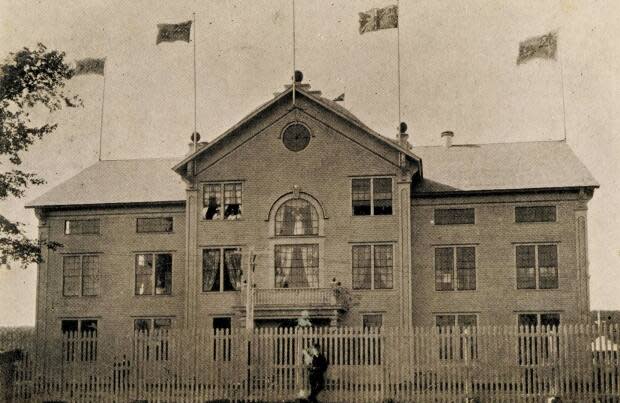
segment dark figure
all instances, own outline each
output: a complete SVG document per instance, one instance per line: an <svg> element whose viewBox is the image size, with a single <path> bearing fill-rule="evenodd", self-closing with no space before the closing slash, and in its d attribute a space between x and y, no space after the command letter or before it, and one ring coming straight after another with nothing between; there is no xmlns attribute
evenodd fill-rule
<svg viewBox="0 0 620 403"><path fill-rule="evenodd" d="M320 392L325 388L325 376L328 366L327 360L323 353L320 351L318 343L314 343L313 348L313 355L311 364L309 370L309 375L310 393L308 397L308 402L318 402L317 397Z"/></svg>

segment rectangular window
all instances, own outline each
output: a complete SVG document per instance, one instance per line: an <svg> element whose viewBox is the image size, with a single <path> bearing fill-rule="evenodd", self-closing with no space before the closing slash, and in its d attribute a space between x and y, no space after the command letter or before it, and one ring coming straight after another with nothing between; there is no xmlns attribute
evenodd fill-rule
<svg viewBox="0 0 620 403"><path fill-rule="evenodd" d="M353 215L392 215L392 178L356 178L352 180L352 207Z"/></svg>
<svg viewBox="0 0 620 403"><path fill-rule="evenodd" d="M63 257L63 296L93 296L98 295L98 275L99 257L96 255L72 255Z"/></svg>
<svg viewBox="0 0 620 403"><path fill-rule="evenodd" d="M381 328L383 325L383 315L381 314L366 314L362 315L362 324L363 328Z"/></svg>
<svg viewBox="0 0 620 403"><path fill-rule="evenodd" d="M477 359L477 341L475 335L474 329L477 325L477 316L470 314L444 314L436 316L436 325L439 330L439 355L441 360L464 359Z"/></svg>
<svg viewBox="0 0 620 403"><path fill-rule="evenodd" d="M389 289L393 288L393 250L392 245L356 245L352 247L352 271L353 289Z"/></svg>
<svg viewBox="0 0 620 403"><path fill-rule="evenodd" d="M157 361L168 361L170 354L170 346L167 331L171 329L172 321L170 318L140 318L134 320L134 331L140 333L143 337L138 336L135 341L137 345L136 353L139 359L146 361L152 360ZM152 336L148 339L143 336Z"/></svg>
<svg viewBox="0 0 620 403"><path fill-rule="evenodd" d="M557 245L554 244L550 245L516 245L516 252L517 284L517 289L556 289L559 287L558 274L558 264Z"/></svg>
<svg viewBox="0 0 620 403"><path fill-rule="evenodd" d="M318 244L295 244L291 245L276 245L274 250L275 264L275 288L318 288L319 280L319 248Z"/></svg>
<svg viewBox="0 0 620 403"><path fill-rule="evenodd" d="M144 218L137 218L136 223L136 233L150 233L173 232L173 217L146 217Z"/></svg>
<svg viewBox="0 0 620 403"><path fill-rule="evenodd" d="M526 207L515 207L515 222L519 223L532 222L555 222L557 218L556 215L556 206L528 206Z"/></svg>
<svg viewBox="0 0 620 403"><path fill-rule="evenodd" d="M206 220L234 220L242 218L242 186L241 182L232 182L230 183L213 183L205 184L203 188L203 206L202 217Z"/></svg>
<svg viewBox="0 0 620 403"><path fill-rule="evenodd" d="M135 262L135 295L170 295L172 290L172 255L169 253L146 253L136 255Z"/></svg>
<svg viewBox="0 0 620 403"><path fill-rule="evenodd" d="M69 235L88 234L100 234L100 219L77 219L75 220L65 220L65 234Z"/></svg>
<svg viewBox="0 0 620 403"><path fill-rule="evenodd" d="M471 224L475 224L475 208L452 208L448 209L434 209L434 225L450 225Z"/></svg>
<svg viewBox="0 0 620 403"><path fill-rule="evenodd" d="M435 287L436 291L467 290L476 290L476 268L475 247L467 246L465 247L441 247L435 248Z"/></svg>
<svg viewBox="0 0 620 403"><path fill-rule="evenodd" d="M165 330L171 330L172 320L169 318L140 318L134 320L134 331L148 333L152 331Z"/></svg>
<svg viewBox="0 0 620 403"><path fill-rule="evenodd" d="M241 287L242 267L242 253L240 248L208 248L203 250L203 256L202 267L203 279L202 288L203 292L218 291L239 291Z"/></svg>
<svg viewBox="0 0 620 403"><path fill-rule="evenodd" d="M61 330L63 338L62 342L63 346L62 350L64 361L68 362L89 361L97 361L97 320L91 319L71 319L61 321Z"/></svg>
<svg viewBox="0 0 620 403"><path fill-rule="evenodd" d="M232 345L230 336L230 331L232 327L232 321L231 317L214 317L212 323L215 336L213 343L213 359L216 361L230 361L232 353Z"/></svg>

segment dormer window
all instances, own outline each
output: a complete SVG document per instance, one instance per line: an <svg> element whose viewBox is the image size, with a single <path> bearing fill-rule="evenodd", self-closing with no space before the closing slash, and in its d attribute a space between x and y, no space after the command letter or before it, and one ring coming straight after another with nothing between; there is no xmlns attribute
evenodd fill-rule
<svg viewBox="0 0 620 403"><path fill-rule="evenodd" d="M291 236L314 235L318 235L319 229L319 223L317 211L311 203L303 199L290 199L281 205L277 211L275 219L275 232L276 236Z"/></svg>

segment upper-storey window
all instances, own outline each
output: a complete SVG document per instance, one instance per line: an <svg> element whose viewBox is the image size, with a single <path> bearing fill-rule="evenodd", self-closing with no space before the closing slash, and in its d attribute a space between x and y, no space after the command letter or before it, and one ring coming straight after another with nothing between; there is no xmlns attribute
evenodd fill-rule
<svg viewBox="0 0 620 403"><path fill-rule="evenodd" d="M146 217L144 218L137 218L136 223L136 232L141 233L148 233L169 232L173 231L173 217Z"/></svg>
<svg viewBox="0 0 620 403"><path fill-rule="evenodd" d="M72 255L63 257L63 296L94 296L98 294L98 275L99 257L96 255Z"/></svg>
<svg viewBox="0 0 620 403"><path fill-rule="evenodd" d="M438 291L457 290L476 290L476 276L475 247L468 246L466 247L439 247L435 249L435 289Z"/></svg>
<svg viewBox="0 0 620 403"><path fill-rule="evenodd" d="M434 209L434 225L447 225L470 224L475 224L475 208L451 208L447 209Z"/></svg>
<svg viewBox="0 0 620 403"><path fill-rule="evenodd" d="M515 222L519 223L530 222L556 222L556 206L528 206L526 207L515 207Z"/></svg>
<svg viewBox="0 0 620 403"><path fill-rule="evenodd" d="M558 264L557 245L552 244L550 245L516 245L517 289L558 289Z"/></svg>
<svg viewBox="0 0 620 403"><path fill-rule="evenodd" d="M356 245L352 247L352 263L353 279L352 283L354 289L389 289L393 288L393 250L392 245Z"/></svg>
<svg viewBox="0 0 620 403"><path fill-rule="evenodd" d="M71 220L65 220L65 234L69 235L84 234L100 234L100 219L73 219Z"/></svg>
<svg viewBox="0 0 620 403"><path fill-rule="evenodd" d="M241 182L231 182L229 183L209 183L204 185L203 190L203 203L202 218L208 220L218 220L222 219L229 220L233 220L240 219L242 215L242 186Z"/></svg>
<svg viewBox="0 0 620 403"><path fill-rule="evenodd" d="M171 294L172 288L172 255L169 253L144 253L136 255L135 262L135 295L167 295Z"/></svg>
<svg viewBox="0 0 620 403"><path fill-rule="evenodd" d="M275 283L275 288L317 288L319 285L319 244L277 244L274 249Z"/></svg>
<svg viewBox="0 0 620 403"><path fill-rule="evenodd" d="M241 289L242 266L242 253L240 248L234 247L229 248L211 248L203 249L202 267L203 279L202 289L204 292L217 291L237 291Z"/></svg>
<svg viewBox="0 0 620 403"><path fill-rule="evenodd" d="M311 203L303 199L290 199L281 205L278 210L275 217L275 232L276 236L318 235L319 229L319 221L317 211Z"/></svg>
<svg viewBox="0 0 620 403"><path fill-rule="evenodd" d="M353 215L392 215L392 178L356 178L352 180L352 207Z"/></svg>

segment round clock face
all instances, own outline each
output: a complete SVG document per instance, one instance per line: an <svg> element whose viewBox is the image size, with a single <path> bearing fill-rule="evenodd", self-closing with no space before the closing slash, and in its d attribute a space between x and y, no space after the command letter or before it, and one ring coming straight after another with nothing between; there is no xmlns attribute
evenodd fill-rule
<svg viewBox="0 0 620 403"><path fill-rule="evenodd" d="M309 129L305 126L301 124L292 124L286 127L282 135L282 139L284 144L289 150L297 152L302 150L306 148L310 141L311 135Z"/></svg>

